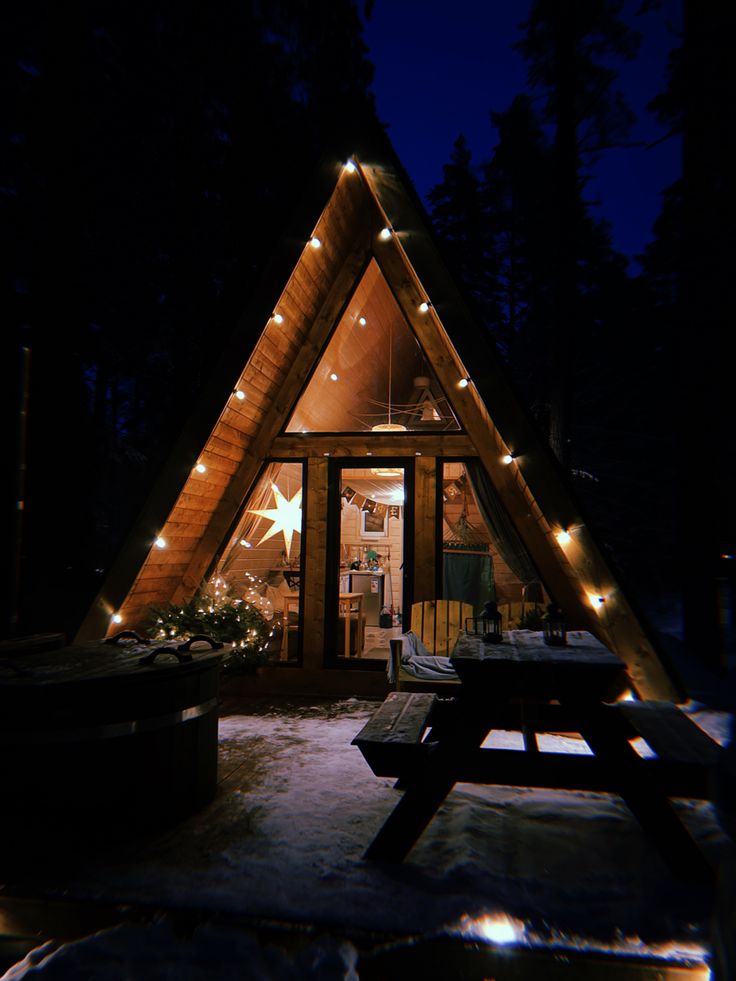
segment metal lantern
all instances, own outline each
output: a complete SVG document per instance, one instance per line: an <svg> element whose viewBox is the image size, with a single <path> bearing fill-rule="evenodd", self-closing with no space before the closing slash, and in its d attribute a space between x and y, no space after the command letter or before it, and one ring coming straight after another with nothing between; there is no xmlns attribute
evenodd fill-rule
<svg viewBox="0 0 736 981"><path fill-rule="evenodd" d="M501 643L503 638L502 633L502 618L495 602L490 601L485 604L480 616L466 619L466 634L481 635L484 642L489 643Z"/></svg>
<svg viewBox="0 0 736 981"><path fill-rule="evenodd" d="M547 611L543 618L543 625L544 639L545 643L551 646L566 646L566 625L563 613L559 607L554 603L550 603L547 607Z"/></svg>

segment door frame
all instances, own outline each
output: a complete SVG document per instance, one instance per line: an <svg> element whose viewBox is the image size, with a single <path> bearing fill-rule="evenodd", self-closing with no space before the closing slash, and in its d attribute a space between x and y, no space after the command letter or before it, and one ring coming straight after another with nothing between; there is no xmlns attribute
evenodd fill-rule
<svg viewBox="0 0 736 981"><path fill-rule="evenodd" d="M329 459L328 475L326 553L326 571L323 662L325 667L355 670L386 670L386 662L380 659L338 657L336 653L337 647L339 578L340 573L339 550L340 543L341 487L340 473L344 469L362 469L369 470L375 467L392 465L404 469L404 512L402 536L402 601L403 617L413 602L414 547L414 473L415 457L391 456L371 457L369 461L364 457L358 458L342 456Z"/></svg>

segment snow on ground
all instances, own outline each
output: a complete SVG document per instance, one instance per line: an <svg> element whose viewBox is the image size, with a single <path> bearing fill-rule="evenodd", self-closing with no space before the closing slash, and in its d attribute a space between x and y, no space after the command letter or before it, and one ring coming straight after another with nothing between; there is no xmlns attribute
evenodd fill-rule
<svg viewBox="0 0 736 981"><path fill-rule="evenodd" d="M223 717L220 724L220 773L240 764L211 805L173 830L85 861L82 855L62 881L38 873L22 886L28 892L49 897L214 911L287 923L310 923L343 938L370 930L382 934L432 936L500 913L518 920L527 943L557 941L602 949L640 950L643 943L654 949L673 944L690 951L708 943L708 911L697 891L675 879L652 848L620 797L603 794L457 785L404 863L394 866L364 861L362 854L399 798L391 779L376 778L351 742L377 704L350 699L302 706L243 707ZM708 804L681 802L693 831L712 856L730 856L730 848ZM332 977L326 966L318 974L302 973L284 953L285 961L260 977ZM716 738L726 739L728 717L695 709L695 715ZM336 944L324 955L340 964L334 977L351 977L351 947ZM549 735L543 749L585 752L583 741ZM37 968L6 977L67 977L52 972L57 951ZM514 734L494 735L495 744L517 745ZM199 954L190 952L191 973L176 976L195 978ZM109 933L110 944L120 943L120 928ZM199 937L205 948L213 941L206 932ZM131 934L128 947L134 952L140 944ZM91 938L92 951L105 943ZM166 924L155 927L163 937Z"/></svg>

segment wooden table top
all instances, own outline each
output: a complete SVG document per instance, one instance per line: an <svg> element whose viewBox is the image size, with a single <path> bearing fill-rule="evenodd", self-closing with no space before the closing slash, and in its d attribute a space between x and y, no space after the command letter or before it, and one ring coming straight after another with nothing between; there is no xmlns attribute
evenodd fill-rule
<svg viewBox="0 0 736 981"><path fill-rule="evenodd" d="M568 698L600 700L617 684L621 685L625 679L625 664L590 633L579 631L568 634L568 646L560 647L545 645L542 632L511 631L506 633L502 644L485 644L480 636L461 634L451 660L464 688L472 692L475 687L486 697L515 697L545 699Z"/></svg>

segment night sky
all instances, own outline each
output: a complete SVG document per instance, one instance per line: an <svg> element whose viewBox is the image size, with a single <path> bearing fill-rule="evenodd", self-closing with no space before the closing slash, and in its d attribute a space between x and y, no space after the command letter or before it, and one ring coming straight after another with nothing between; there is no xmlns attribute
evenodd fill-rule
<svg viewBox="0 0 736 981"><path fill-rule="evenodd" d="M526 63L511 46L521 36L518 28L530 6L530 0L455 0L451 3L428 3L418 0L376 0L373 13L364 35L376 70L374 84L378 112L403 163L423 199L431 187L442 181L442 167L449 159L455 139L463 132L478 164L489 157L496 138L489 120L490 111L503 111L526 86ZM653 148L619 149L606 152L596 166L585 197L592 202L599 202L599 213L612 223L614 248L633 258L650 239L651 227L660 210L661 192L680 175L680 141L671 139ZM642 0L625 0L624 17L642 36L639 54L634 62L617 61L621 87L638 120L629 140L649 144L664 134L644 106L664 88L666 56L679 42L672 28L680 30L682 17L680 0L663 0L661 9L637 16Z"/></svg>

